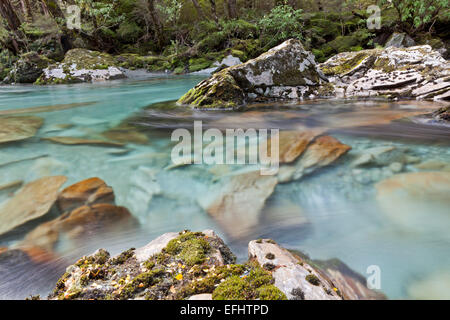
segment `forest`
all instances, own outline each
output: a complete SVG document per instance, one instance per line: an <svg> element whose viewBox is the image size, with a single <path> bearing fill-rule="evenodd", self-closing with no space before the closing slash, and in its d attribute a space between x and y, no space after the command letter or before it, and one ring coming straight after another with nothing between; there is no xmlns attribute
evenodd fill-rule
<svg viewBox="0 0 450 320"><path fill-rule="evenodd" d="M4 78L21 55L31 52L39 53L45 63L61 61L67 51L73 48L83 48L113 54L129 54L125 67L136 68L145 68L151 71L172 71L176 73L192 72L206 68L230 52L244 62L259 55L289 38L300 39L307 50L312 51L319 63L337 53L373 48L384 44L393 31L405 32L413 37L418 44L429 44L436 49L449 47L449 9L448 0L409 1L397 0L392 1L350 0L121 0L0 0L0 42L2 46L0 53L0 78ZM368 21L372 13L367 8L372 5L380 6L381 28L368 28Z"/></svg>

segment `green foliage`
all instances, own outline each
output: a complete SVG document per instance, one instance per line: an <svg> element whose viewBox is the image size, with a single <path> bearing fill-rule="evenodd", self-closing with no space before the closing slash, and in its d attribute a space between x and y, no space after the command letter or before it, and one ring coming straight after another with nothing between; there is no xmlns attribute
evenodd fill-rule
<svg viewBox="0 0 450 320"><path fill-rule="evenodd" d="M295 38L301 40L304 38L302 33L303 27L302 10L294 10L290 5L279 5L272 9L270 13L259 21L258 24L261 29L262 37L266 47L272 47L290 38Z"/></svg>
<svg viewBox="0 0 450 320"><path fill-rule="evenodd" d="M120 25L117 31L117 33L123 41L124 40L131 40L136 41L141 33L143 29L134 22L130 21L125 21L120 24Z"/></svg>
<svg viewBox="0 0 450 320"><path fill-rule="evenodd" d="M449 1L447 0L380 0L380 4L394 7L399 15L399 23L403 25L409 25L412 29L412 31L423 30L426 26L434 23L441 12L444 12L448 17Z"/></svg>

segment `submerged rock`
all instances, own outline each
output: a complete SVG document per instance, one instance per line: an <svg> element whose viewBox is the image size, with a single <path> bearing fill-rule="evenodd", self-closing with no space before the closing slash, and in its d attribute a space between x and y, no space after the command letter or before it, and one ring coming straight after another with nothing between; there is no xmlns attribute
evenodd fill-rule
<svg viewBox="0 0 450 320"><path fill-rule="evenodd" d="M24 140L33 137L41 126L42 126L44 121L42 118L34 116L8 116L4 117L0 117L0 143Z"/></svg>
<svg viewBox="0 0 450 320"><path fill-rule="evenodd" d="M83 82L90 82L120 79L126 78L125 74L116 66L117 62L116 59L108 54L79 48L67 51L64 60L60 63L54 64L43 70L43 74L41 76L35 83L40 84L66 83Z"/></svg>
<svg viewBox="0 0 450 320"><path fill-rule="evenodd" d="M109 204L114 204L115 200L113 189L106 185L104 181L95 177L93 178L87 179L70 186L63 190L61 192L58 197L57 204L58 207L61 212L66 212L85 205L90 205L98 203Z"/></svg>
<svg viewBox="0 0 450 320"><path fill-rule="evenodd" d="M17 192L14 197L0 207L0 235L7 233L15 228L24 224L29 221L42 217L48 213L56 201L60 187L67 181L67 178L63 176L55 176L53 177L47 177L32 182L26 185Z"/></svg>
<svg viewBox="0 0 450 320"><path fill-rule="evenodd" d="M42 106L26 108L21 108L17 109L17 108L5 110L1 110L0 112L0 116L6 115L29 114L58 111L63 110L74 108L89 106L96 104L96 102L81 102L81 103L59 104L56 105Z"/></svg>
<svg viewBox="0 0 450 320"><path fill-rule="evenodd" d="M209 203L203 203L204 199L202 197L201 204L206 210L226 231L230 235L234 237L239 237L246 234L253 228L258 226L260 219L260 215L266 201L274 191L278 182L276 176L261 176L259 171L254 171L248 173L240 174L227 179Z"/></svg>
<svg viewBox="0 0 450 320"><path fill-rule="evenodd" d="M111 141L96 139L84 138L76 137L56 136L54 137L50 137L42 138L43 140L47 140L55 143L67 145L87 145L108 146L121 147L125 145L122 143Z"/></svg>
<svg viewBox="0 0 450 320"><path fill-rule="evenodd" d="M450 300L450 292L448 289L450 285L450 272L447 270L440 270L442 271L429 274L423 278L410 284L407 289L408 294L410 299L425 300Z"/></svg>
<svg viewBox="0 0 450 320"><path fill-rule="evenodd" d="M287 182L299 179L305 174L309 174L322 167L327 166L334 162L349 151L351 147L342 143L333 137L329 136L320 136L313 141L297 161L291 164L282 165L279 170L278 177L279 182Z"/></svg>
<svg viewBox="0 0 450 320"><path fill-rule="evenodd" d="M281 131L278 136L279 136L279 158L280 163L290 163L296 160L307 148L311 141L313 141L316 136L322 133L322 130L304 130L300 131ZM271 150L271 140L269 140L268 150Z"/></svg>
<svg viewBox="0 0 450 320"><path fill-rule="evenodd" d="M442 171L440 172L419 172L398 174L377 184L377 200L383 211L391 221L395 222L399 227L404 228L410 231L423 232L433 232L436 234L447 234L446 226L450 224L450 217L448 209L450 205L450 173Z"/></svg>
<svg viewBox="0 0 450 320"><path fill-rule="evenodd" d="M316 89L327 80L316 65L313 55L304 49L300 41L291 39L272 49L260 56L245 63L228 68L216 73L209 79L203 81L181 98L177 103L206 108L226 108L239 106L254 101L277 99L300 99L319 94Z"/></svg>
<svg viewBox="0 0 450 320"><path fill-rule="evenodd" d="M384 49L374 49L355 52L345 52L337 55L320 65L321 69L335 86L336 97L343 97L347 98L356 97L410 98L438 100L448 99L447 94L450 88L448 77L450 73L450 65L437 51L433 51L429 45L406 48L399 48L391 47Z"/></svg>
<svg viewBox="0 0 450 320"><path fill-rule="evenodd" d="M109 204L101 203L87 206L81 206L69 213L63 215L55 219L40 225L25 236L25 239L17 245L22 248L27 248L31 246L36 246L52 252L61 241L71 241L70 245L74 248L76 241L82 241L84 235L89 234L97 235L124 230L129 230L137 225L131 214L126 208Z"/></svg>

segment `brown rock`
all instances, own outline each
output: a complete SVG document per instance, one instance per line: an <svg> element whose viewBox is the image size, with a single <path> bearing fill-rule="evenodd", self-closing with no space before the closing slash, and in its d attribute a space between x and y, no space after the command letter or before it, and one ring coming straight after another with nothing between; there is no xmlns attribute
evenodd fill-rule
<svg viewBox="0 0 450 320"><path fill-rule="evenodd" d="M351 148L350 146L343 144L335 138L330 136L321 136L315 140L307 150L302 157L300 161L302 167L306 169L313 167L321 167L326 166L330 164L335 161L344 154L348 152Z"/></svg>
<svg viewBox="0 0 450 320"><path fill-rule="evenodd" d="M43 125L43 119L39 117L31 116L9 116L5 117L0 117L0 143L16 141L27 139L33 137L36 133L39 128Z"/></svg>
<svg viewBox="0 0 450 320"><path fill-rule="evenodd" d="M47 140L55 143L67 145L89 145L108 146L121 147L125 145L122 143L103 140L73 137L49 137L47 138L43 138L43 140Z"/></svg>
<svg viewBox="0 0 450 320"><path fill-rule="evenodd" d="M306 130L302 131L281 131L279 134L279 149L280 163L290 163L297 159L306 149L310 143L315 137L321 133L320 130ZM268 145L268 150L271 150L271 144L272 140L269 138Z"/></svg>
<svg viewBox="0 0 450 320"><path fill-rule="evenodd" d="M132 128L128 128L124 129L120 128L121 129L112 129L107 131L102 134L105 138L122 143L148 144L149 140L149 139L146 134L140 132Z"/></svg>
<svg viewBox="0 0 450 320"><path fill-rule="evenodd" d="M83 206L78 208L51 221L42 224L26 235L25 239L18 246L22 248L27 248L36 246L52 252L55 246L62 237L66 240L72 241L81 240L83 235L89 232L95 232L95 234L99 234L119 229L125 229L134 227L136 222L129 211L126 208L109 204L95 204L91 206Z"/></svg>
<svg viewBox="0 0 450 320"><path fill-rule="evenodd" d="M21 180L16 180L18 181L14 181L1 185L0 186L0 191L2 191L17 188L21 187L23 185L23 181Z"/></svg>
<svg viewBox="0 0 450 320"><path fill-rule="evenodd" d="M313 141L303 154L294 164L281 166L278 175L279 182L287 182L299 179L304 175L312 172L324 166L328 166L350 150L350 146L343 144L338 140L330 136L321 136Z"/></svg>
<svg viewBox="0 0 450 320"><path fill-rule="evenodd" d="M95 177L93 178L87 179L70 186L63 190L59 195L57 205L61 212L66 212L84 205L89 205L97 203L102 203L115 204L115 196L112 188L106 185L104 181Z"/></svg>
<svg viewBox="0 0 450 320"><path fill-rule="evenodd" d="M96 104L96 102L82 102L82 103L60 104L59 105L43 106L27 108L17 109L4 110L0 111L0 116L7 115L12 115L23 114L34 113L32 114L38 113L58 111L63 110L80 107L88 106Z"/></svg>
<svg viewBox="0 0 450 320"><path fill-rule="evenodd" d="M43 216L48 213L57 199L59 189L67 180L67 178L63 176L54 176L52 177L46 177L32 182L26 185L16 193L14 197L3 205L0 209L0 235L12 230L17 227L29 221Z"/></svg>

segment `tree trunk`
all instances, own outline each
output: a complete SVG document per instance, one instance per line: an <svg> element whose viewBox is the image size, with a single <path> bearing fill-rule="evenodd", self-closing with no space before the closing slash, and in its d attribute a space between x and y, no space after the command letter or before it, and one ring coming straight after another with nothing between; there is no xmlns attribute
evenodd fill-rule
<svg viewBox="0 0 450 320"><path fill-rule="evenodd" d="M26 22L32 22L33 20L32 13L32 9L30 6L29 0L20 0L21 7L24 14L24 18Z"/></svg>
<svg viewBox="0 0 450 320"><path fill-rule="evenodd" d="M0 0L0 12L1 16L5 19L9 30L13 32L17 31L19 28L21 24L21 22L19 18L14 10L13 6L11 4L10 0Z"/></svg>
<svg viewBox="0 0 450 320"><path fill-rule="evenodd" d="M155 4L155 0L148 0L148 8L150 16L150 18L154 27L156 39L160 50L163 47L164 43L164 37L162 25L158 15L156 11Z"/></svg>
<svg viewBox="0 0 450 320"><path fill-rule="evenodd" d="M237 7L236 0L228 0L227 2L228 16L230 19L234 19L237 18Z"/></svg>
<svg viewBox="0 0 450 320"><path fill-rule="evenodd" d="M211 7L211 11L213 18L216 23L217 24L219 20L218 20L216 4L215 0L209 0Z"/></svg>
<svg viewBox="0 0 450 320"><path fill-rule="evenodd" d="M205 17L203 13L202 9L198 1L196 0L192 0L192 2L197 12L198 16L202 21Z"/></svg>
<svg viewBox="0 0 450 320"><path fill-rule="evenodd" d="M12 45L11 48L8 44L9 49L16 54L20 54L20 47L19 43L21 38L22 33L19 29L21 24L21 22L19 18L14 10L14 8L11 4L10 0L0 0L0 14L7 23L7 29L11 32L11 36L10 40Z"/></svg>

